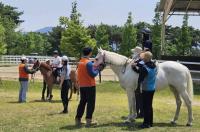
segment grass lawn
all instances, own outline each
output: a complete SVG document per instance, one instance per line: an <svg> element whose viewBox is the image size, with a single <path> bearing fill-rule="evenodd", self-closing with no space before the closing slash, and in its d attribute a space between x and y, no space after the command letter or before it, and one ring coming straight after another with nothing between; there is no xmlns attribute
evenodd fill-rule
<svg viewBox="0 0 200 132"><path fill-rule="evenodd" d="M185 106L183 104L179 118L178 123L175 127L169 123L174 115L176 106L175 105L175 100L172 94L169 90L165 90L156 92L154 99L154 127L147 129L138 129L137 127L142 121L141 119L137 119L135 123L128 124L124 124L122 116L128 116L128 106L126 94L124 90L120 88L119 83L115 82L104 82L98 85L97 86L97 91L96 108L94 114L94 119L98 121L99 124L95 127L91 128L86 128L84 127L78 128L74 126L74 119L78 102L75 95L74 95L72 100L69 103L69 114L58 114L62 109L62 105L60 101L60 91L57 87L53 91L54 97L52 103L40 101L42 84L41 82L30 83L30 85L27 97L28 102L21 104L17 103L19 86L18 82L14 81L3 81L3 84L0 84L0 131L5 132L30 132L47 131L51 132L62 131L74 131L93 132L91 131L100 132L131 131L137 131L168 132L175 132L173 131L181 132L185 132L200 131L200 89L195 86L194 107L193 105L194 121L192 127L186 127L185 125L187 121L187 111Z"/></svg>

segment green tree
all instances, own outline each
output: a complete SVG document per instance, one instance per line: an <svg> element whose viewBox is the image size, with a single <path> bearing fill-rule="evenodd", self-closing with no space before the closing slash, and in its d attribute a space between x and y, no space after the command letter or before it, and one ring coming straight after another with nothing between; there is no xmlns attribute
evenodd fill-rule
<svg viewBox="0 0 200 132"><path fill-rule="evenodd" d="M31 32L24 34L20 32L17 32L16 35L16 39L13 41L15 45L15 48L11 49L11 54L25 54L27 55L31 53L38 53L40 55L46 55L47 49L48 51L48 46L47 37L44 35L39 33Z"/></svg>
<svg viewBox="0 0 200 132"><path fill-rule="evenodd" d="M122 44L121 42L120 49L120 53L126 56L130 56L131 54L131 48L135 47L136 45L136 37L137 37L136 33L136 29L133 24L132 21L132 16L131 12L129 12L127 21L124 26L123 33Z"/></svg>
<svg viewBox="0 0 200 132"><path fill-rule="evenodd" d="M72 9L70 17L70 21L71 19L74 23L78 24L82 23L80 21L81 14L77 11L77 1L73 1L75 2L72 2Z"/></svg>
<svg viewBox="0 0 200 132"><path fill-rule="evenodd" d="M52 54L54 50L58 50L58 51L61 55L60 45L61 41L62 33L64 30L64 28L60 26L56 26L58 27L54 27L50 33L49 31L48 40L49 44L50 42L51 47L48 52L49 55L53 55Z"/></svg>
<svg viewBox="0 0 200 132"><path fill-rule="evenodd" d="M189 31L188 22L188 14L185 14L183 18L183 24L181 30L181 32L178 45L177 46L177 50L179 55L186 55L190 54L191 45L192 39Z"/></svg>
<svg viewBox="0 0 200 132"><path fill-rule="evenodd" d="M76 1L72 3L72 14L70 15L70 19L66 17L60 17L60 23L62 26L64 25L65 30L63 31L61 41L61 49L62 53L67 54L65 55L73 56L77 58L79 58L81 57L82 49L83 48L87 46L89 46L93 48L96 46L96 42L94 38L93 40L89 34L88 36L88 31L82 24L82 22L80 22L80 14L77 10L77 5Z"/></svg>
<svg viewBox="0 0 200 132"><path fill-rule="evenodd" d="M15 30L19 24L23 22L24 21L20 20L20 16L24 13L16 10L18 9L15 7L10 6L8 5L4 5L1 1L0 3L0 22L3 26L5 29L5 42L7 46L7 54L11 54L13 52L11 52L13 48L15 48L14 40L16 39Z"/></svg>
<svg viewBox="0 0 200 132"><path fill-rule="evenodd" d="M0 55L1 55L6 53L6 49L5 38L5 31L4 27L0 24Z"/></svg>
<svg viewBox="0 0 200 132"><path fill-rule="evenodd" d="M161 15L159 11L158 13L155 9L155 15L153 21L154 24L152 28L152 38L153 48L152 50L154 51L152 51L155 58L160 58L161 53L160 48L161 50Z"/></svg>
<svg viewBox="0 0 200 132"><path fill-rule="evenodd" d="M61 49L62 53L66 54L70 56L75 56L73 57L80 58L81 56L81 52L83 48L89 46L93 48L96 46L96 42L94 38L93 40L88 34L88 32L85 27L84 28L81 24L77 24L70 20L67 22L68 28L63 32L61 42Z"/></svg>
<svg viewBox="0 0 200 132"><path fill-rule="evenodd" d="M97 43L97 47L101 47L101 48L106 50L110 50L109 41L109 35L107 34L106 27L102 24L98 26L96 32L95 36Z"/></svg>

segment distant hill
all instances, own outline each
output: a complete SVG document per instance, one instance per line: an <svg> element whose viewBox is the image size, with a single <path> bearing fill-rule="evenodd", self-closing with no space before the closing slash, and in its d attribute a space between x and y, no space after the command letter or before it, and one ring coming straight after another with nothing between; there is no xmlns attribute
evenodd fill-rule
<svg viewBox="0 0 200 132"><path fill-rule="evenodd" d="M34 32L45 33L51 32L53 27L46 27L39 29Z"/></svg>

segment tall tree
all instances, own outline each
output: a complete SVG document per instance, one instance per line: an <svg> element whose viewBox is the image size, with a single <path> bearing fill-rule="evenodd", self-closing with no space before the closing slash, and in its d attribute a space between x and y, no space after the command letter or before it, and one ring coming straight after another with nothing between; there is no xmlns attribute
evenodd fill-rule
<svg viewBox="0 0 200 132"><path fill-rule="evenodd" d="M49 31L48 37L48 41L51 45L51 47L49 51L48 52L49 56L50 55L52 54L54 50L58 50L59 54L61 54L60 44L61 42L62 33L64 30L64 28L60 26L56 26L58 27L54 27L50 33Z"/></svg>
<svg viewBox="0 0 200 132"><path fill-rule="evenodd" d="M153 21L154 24L152 28L152 38L153 48L152 50L154 51L152 51L155 58L159 58L161 54L160 48L161 50L161 16L160 12L158 12L155 8L155 15Z"/></svg>
<svg viewBox="0 0 200 132"><path fill-rule="evenodd" d="M106 50L110 50L109 41L109 35L107 34L106 27L102 24L98 26L96 32L95 36L97 43L97 47L100 47Z"/></svg>
<svg viewBox="0 0 200 132"><path fill-rule="evenodd" d="M75 4L73 1L72 6L72 14L70 15L70 19L66 17L60 17L60 24L63 25L64 25L65 29L62 34L61 43L61 49L62 53L63 53L70 56L75 56L76 58L80 58L81 56L81 52L83 47L89 46L93 48L96 46L96 41L93 39L91 37L88 33L87 29L82 25L82 22L80 22L80 13L78 13L77 9L77 5L76 1Z"/></svg>
<svg viewBox="0 0 200 132"><path fill-rule="evenodd" d="M123 31L123 35L122 42L120 46L120 53L126 56L130 56L131 54L131 48L134 48L136 45L136 39L137 35L136 33L136 29L133 24L132 19L132 14L130 11L128 14L128 18L126 23L125 23Z"/></svg>
<svg viewBox="0 0 200 132"><path fill-rule="evenodd" d="M188 22L188 14L185 14L183 18L183 23L181 31L181 36L180 34L179 42L177 46L177 50L179 55L186 55L190 54L191 44L192 39L189 31Z"/></svg>
<svg viewBox="0 0 200 132"><path fill-rule="evenodd" d="M15 30L19 24L23 22L24 21L20 20L20 16L24 13L16 10L18 9L15 7L10 6L6 5L4 5L1 1L0 3L0 24L1 22L5 29L5 42L7 45L7 54L11 54L13 52L9 52L14 48L15 45L13 41L16 39Z"/></svg>
<svg viewBox="0 0 200 132"><path fill-rule="evenodd" d="M77 1L73 1L75 2L72 2L72 9L70 17L71 20L75 22L73 23L80 24L80 19L81 15L77 10Z"/></svg>
<svg viewBox="0 0 200 132"><path fill-rule="evenodd" d="M70 20L67 22L68 28L63 32L61 42L61 49L62 53L66 54L70 56L75 56L73 57L80 58L81 56L81 52L83 48L89 46L93 48L96 46L96 42L94 38L93 40L88 34L88 32L85 27L84 28L81 24L77 24Z"/></svg>
<svg viewBox="0 0 200 132"><path fill-rule="evenodd" d="M6 53L6 49L5 38L5 31L4 27L0 24L0 55L1 55Z"/></svg>

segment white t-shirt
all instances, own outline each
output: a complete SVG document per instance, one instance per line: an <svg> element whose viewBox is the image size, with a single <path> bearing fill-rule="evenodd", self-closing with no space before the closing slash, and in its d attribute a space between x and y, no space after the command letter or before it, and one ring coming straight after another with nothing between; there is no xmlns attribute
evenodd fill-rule
<svg viewBox="0 0 200 132"><path fill-rule="evenodd" d="M55 59L55 56L52 62L52 66L54 67L61 68L62 66L62 61L60 56L57 56Z"/></svg>
<svg viewBox="0 0 200 132"><path fill-rule="evenodd" d="M70 79L70 75L71 69L69 64L68 63L65 67L64 65L61 73L61 76L65 77L64 78L64 80Z"/></svg>

